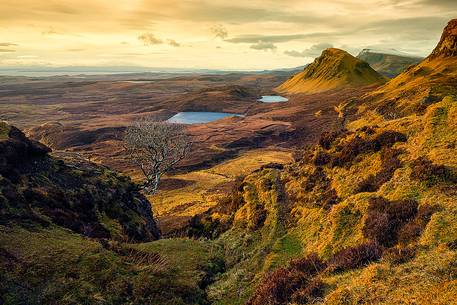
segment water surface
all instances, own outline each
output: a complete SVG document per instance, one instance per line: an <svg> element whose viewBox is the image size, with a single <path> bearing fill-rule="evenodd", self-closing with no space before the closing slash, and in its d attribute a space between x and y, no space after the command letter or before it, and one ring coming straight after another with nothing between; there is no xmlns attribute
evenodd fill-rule
<svg viewBox="0 0 457 305"><path fill-rule="evenodd" d="M258 101L266 103L284 102L286 102L289 100L286 98L278 95L274 95L272 96L262 96L262 98L257 100Z"/></svg>
<svg viewBox="0 0 457 305"><path fill-rule="evenodd" d="M218 120L223 118L235 116L242 116L238 114L219 112L180 112L175 115L167 120L167 121L172 123L189 124L206 123Z"/></svg>

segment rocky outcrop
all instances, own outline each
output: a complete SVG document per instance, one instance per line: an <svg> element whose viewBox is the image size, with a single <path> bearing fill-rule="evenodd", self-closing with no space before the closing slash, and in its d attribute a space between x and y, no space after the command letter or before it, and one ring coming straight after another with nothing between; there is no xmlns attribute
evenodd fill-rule
<svg viewBox="0 0 457 305"><path fill-rule="evenodd" d="M434 59L438 57L453 57L457 56L457 19L452 19L454 20L449 21L447 25L444 30L440 40L438 44L429 56L428 59L430 60Z"/></svg>
<svg viewBox="0 0 457 305"><path fill-rule="evenodd" d="M39 158L46 155L47 153L51 151L48 147L38 142L29 139L18 129L12 126L8 126L6 123L0 122L0 129L2 132L2 137L0 137L0 174L4 175L8 174L10 175L12 171L15 171L15 167L25 162L31 161L32 159Z"/></svg>
<svg viewBox="0 0 457 305"><path fill-rule="evenodd" d="M68 157L64 160L57 159L49 155L50 149L39 143L28 139L19 129L3 124L0 129L0 224L14 224L28 227L33 226L50 226L55 225L66 228L83 235L95 238L111 238L120 240L141 241L148 241L160 238L160 232L153 217L149 201L140 193L138 188L126 177L82 159Z"/></svg>

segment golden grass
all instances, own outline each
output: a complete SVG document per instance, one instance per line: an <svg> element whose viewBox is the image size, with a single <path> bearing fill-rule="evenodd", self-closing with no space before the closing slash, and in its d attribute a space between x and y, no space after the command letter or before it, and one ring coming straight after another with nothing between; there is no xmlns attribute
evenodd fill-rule
<svg viewBox="0 0 457 305"><path fill-rule="evenodd" d="M369 65L354 57L348 53L342 50L331 48L324 51L320 57L302 71L291 78L275 89L279 91L291 94L298 93L318 93L341 88L363 86L374 84L380 84L384 83L386 79L375 71Z"/></svg>
<svg viewBox="0 0 457 305"><path fill-rule="evenodd" d="M230 184L236 177L249 174L263 165L270 163L278 163L285 164L292 161L292 155L290 151L273 149L261 149L245 152L240 156L217 165L209 169L190 172L185 174L167 175L165 179L179 179L188 182L188 185L181 188L166 190L161 190L155 195L148 198L152 203L155 215L159 217L170 215L179 217L182 216L192 216L203 212L215 205L220 198L226 196Z"/></svg>
<svg viewBox="0 0 457 305"><path fill-rule="evenodd" d="M324 304L429 304L446 305L454 303L457 292L457 286L451 275L457 271L455 264L457 253L445 247L439 247L432 250L419 253L415 260L399 266L393 266L383 262L371 265L361 270L326 277L322 279L331 287L336 288L326 296Z"/></svg>
<svg viewBox="0 0 457 305"><path fill-rule="evenodd" d="M223 163L212 168L207 171L217 174L226 176L232 178L236 178L237 176L246 175L261 167L263 165L270 163L276 163L285 164L289 163L293 161L291 152L287 151L282 151L277 149L273 150L266 149L264 150L255 150L249 151L245 153L239 157Z"/></svg>
<svg viewBox="0 0 457 305"><path fill-rule="evenodd" d="M3 140L8 138L8 134L10 129L9 125L4 122L1 122L0 120L0 140Z"/></svg>

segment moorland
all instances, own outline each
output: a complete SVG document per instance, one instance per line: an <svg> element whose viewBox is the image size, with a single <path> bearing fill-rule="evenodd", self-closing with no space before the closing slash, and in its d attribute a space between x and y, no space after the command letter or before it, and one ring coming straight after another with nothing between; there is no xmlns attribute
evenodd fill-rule
<svg viewBox="0 0 457 305"><path fill-rule="evenodd" d="M341 49L327 48L311 65L295 70L210 74L166 74L154 73L96 76L37 77L0 76L0 175L0 262L1 272L0 304L426 304L453 304L457 296L457 80L457 20L450 20L433 52L425 59L375 55L377 65L369 66L366 52L357 58ZM122 135L129 122L146 115L165 121L179 112L225 112L239 115L207 123L187 125L186 130L194 142L191 154L163 178L157 195L143 194L138 185L142 175L123 151ZM264 95L283 95L288 102L264 103L257 100Z"/></svg>

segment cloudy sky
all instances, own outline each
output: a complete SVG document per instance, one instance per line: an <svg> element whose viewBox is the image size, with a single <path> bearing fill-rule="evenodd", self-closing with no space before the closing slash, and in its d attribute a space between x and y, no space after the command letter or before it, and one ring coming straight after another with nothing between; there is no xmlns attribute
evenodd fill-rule
<svg viewBox="0 0 457 305"><path fill-rule="evenodd" d="M355 55L365 47L384 49L392 48L408 53L425 56L432 50L448 20L457 17L457 0L203 0L0 0L0 66L127 66L238 69L267 69L299 66L311 61L324 49L332 46L344 49Z"/></svg>

